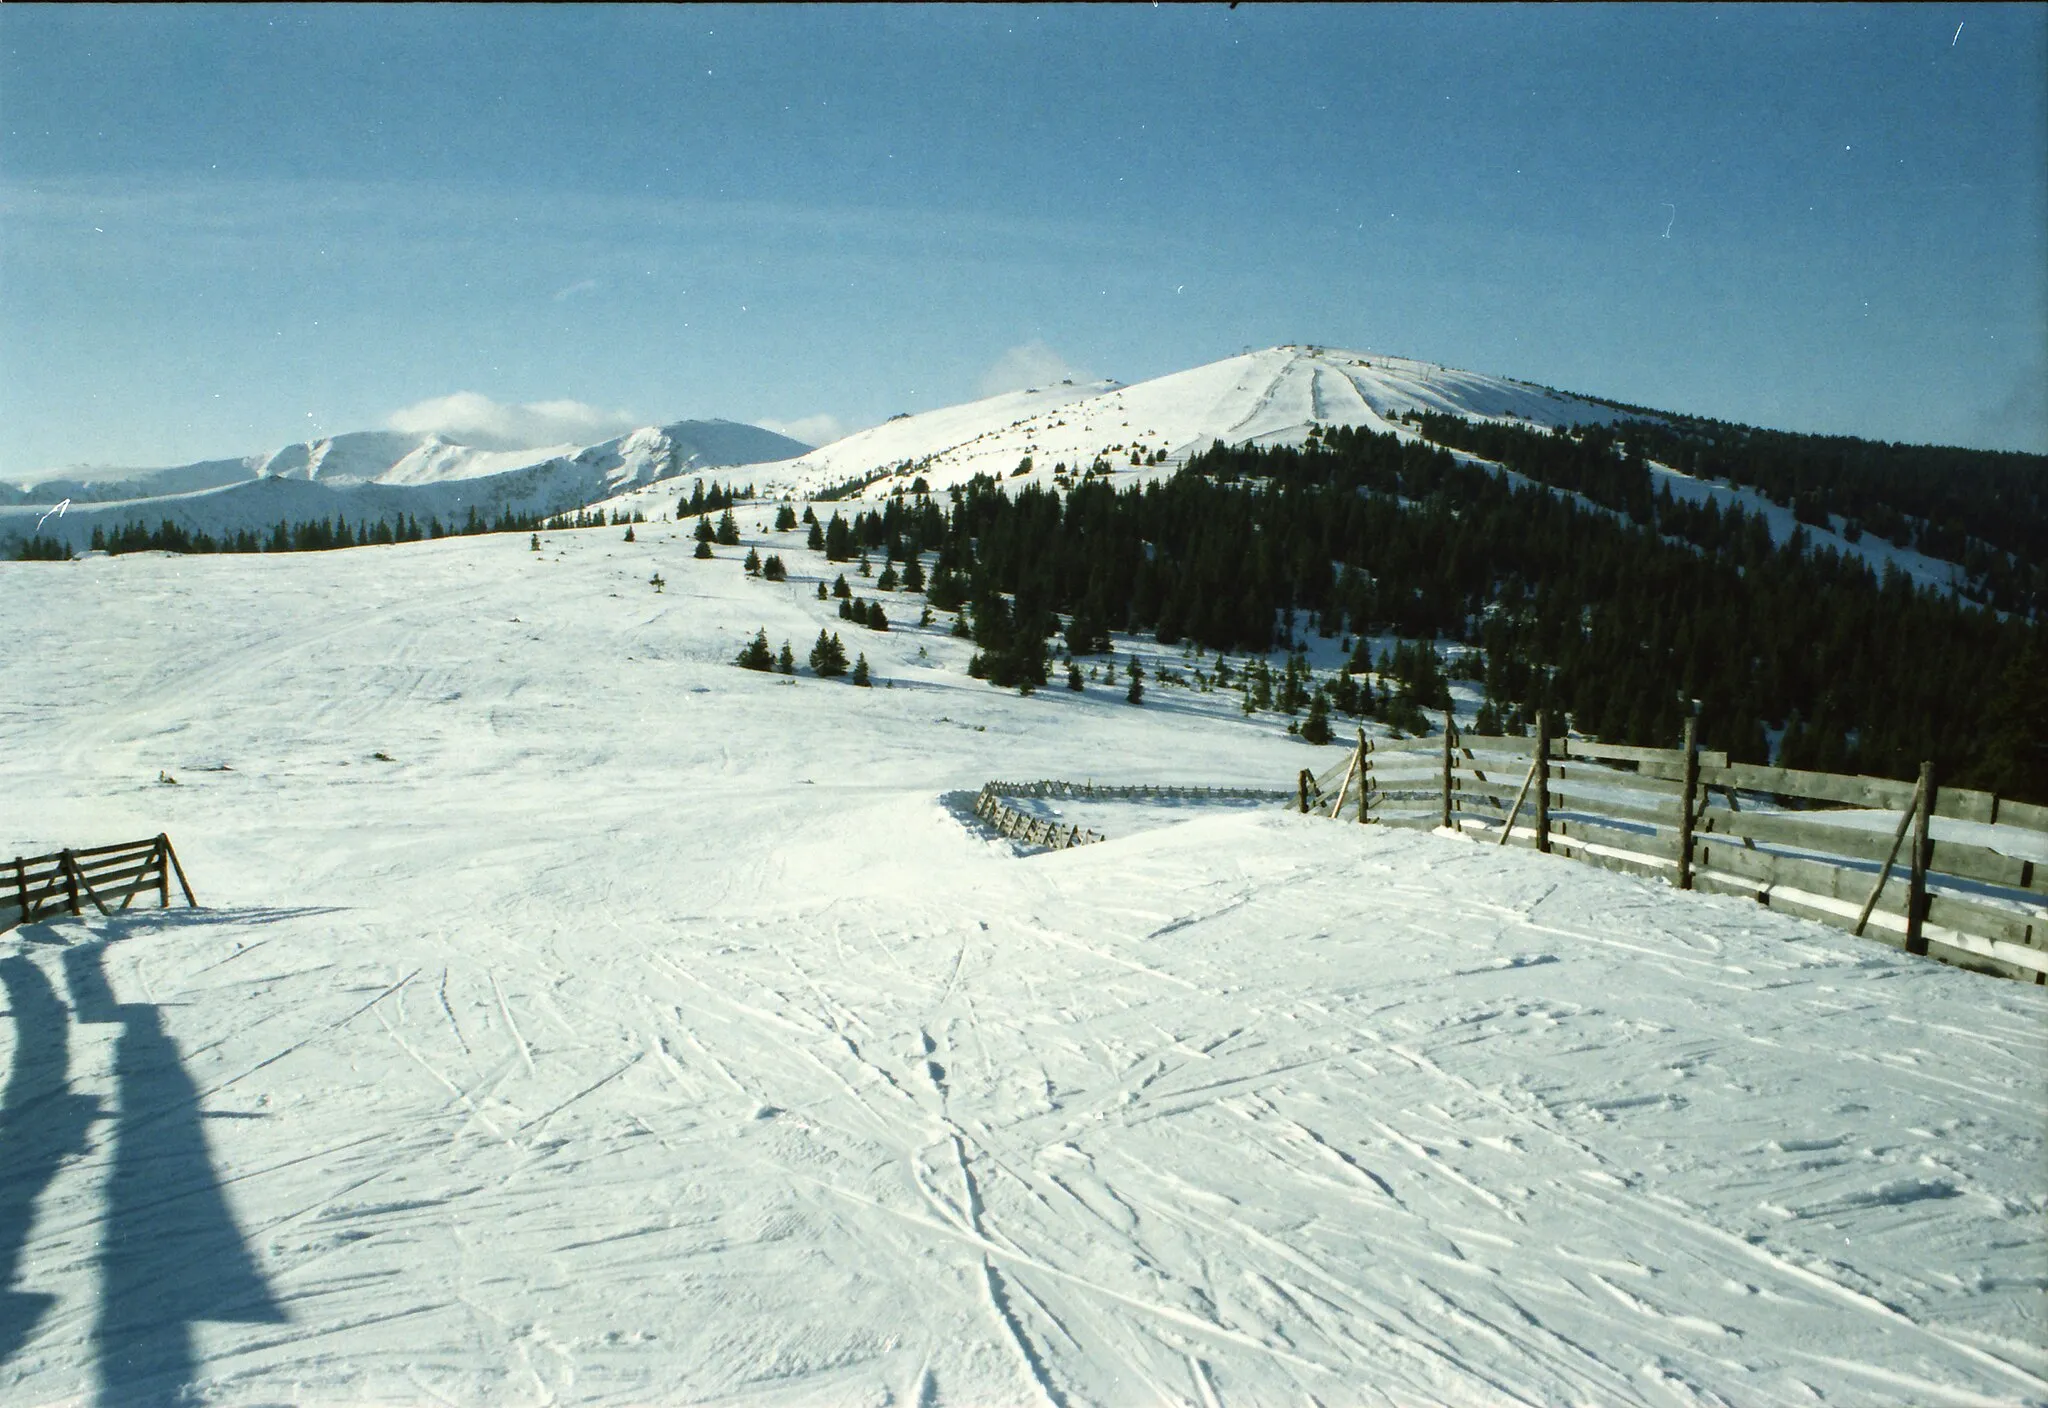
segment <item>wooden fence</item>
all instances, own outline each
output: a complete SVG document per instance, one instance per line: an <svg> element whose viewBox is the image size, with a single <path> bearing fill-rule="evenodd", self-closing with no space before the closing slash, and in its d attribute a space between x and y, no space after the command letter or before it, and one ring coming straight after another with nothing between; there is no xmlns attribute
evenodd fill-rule
<svg viewBox="0 0 2048 1408"><path fill-rule="evenodd" d="M108 906L118 900L120 909L128 908L136 897L155 890L162 908L170 904L170 884L173 874L189 906L197 903L166 833L144 840L14 859L12 870L14 897L11 913L0 913L0 931L61 914L81 915L83 900L91 903L104 915L114 912Z"/></svg>
<svg viewBox="0 0 2048 1408"><path fill-rule="evenodd" d="M1949 963L2033 983L2048 983L2048 865L2030 857L2048 853L2048 809L1969 789L1940 787L1929 764L1914 783L1732 763L1723 753L1696 748L1690 721L1680 749L1632 747L1550 736L1540 715L1535 738L1461 735L1448 718L1441 738L1360 742L1345 762L1317 777L1302 773L1296 793L1300 810L1400 826L1442 827L1670 881L1679 887L1742 895ZM1933 818L1979 824L1964 835L1934 838ZM1900 812L1896 823L1870 830L1871 811Z"/></svg>
<svg viewBox="0 0 2048 1408"><path fill-rule="evenodd" d="M1295 793L1265 789L1139 785L1103 785L1052 780L1024 783L993 781L986 783L977 796L974 813L1010 838L1058 849L1107 840L1103 834L1033 816L1008 805L1003 799L1011 797L1163 801L1188 800L1246 800L1272 802L1294 800Z"/></svg>

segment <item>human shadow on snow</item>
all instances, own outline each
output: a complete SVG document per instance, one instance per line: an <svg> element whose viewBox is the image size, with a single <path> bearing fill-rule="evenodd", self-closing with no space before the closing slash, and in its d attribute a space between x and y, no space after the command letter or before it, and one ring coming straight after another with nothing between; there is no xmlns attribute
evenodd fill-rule
<svg viewBox="0 0 2048 1408"><path fill-rule="evenodd" d="M154 1004L116 1003L102 968L104 942L69 946L62 959L73 1014L80 1023L121 1025L114 1051L117 1114L99 1233L101 1300L93 1338L102 1405L149 1405L179 1402L197 1375L191 1326L196 1320L278 1324L285 1318L233 1220L202 1134L198 1092ZM6 1138L0 1164L0 1264L10 1287L0 1298L0 1363L20 1349L51 1302L49 1295L15 1290L36 1200L67 1157L85 1150L87 1129L100 1116L97 1098L68 1093L67 1014L52 985L33 962L19 955L0 960L16 1031L15 1058L0 1119Z"/></svg>

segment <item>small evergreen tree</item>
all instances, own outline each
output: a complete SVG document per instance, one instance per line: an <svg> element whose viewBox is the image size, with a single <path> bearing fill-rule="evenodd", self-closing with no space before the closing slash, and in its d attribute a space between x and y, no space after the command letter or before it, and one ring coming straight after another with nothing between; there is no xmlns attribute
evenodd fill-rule
<svg viewBox="0 0 2048 1408"><path fill-rule="evenodd" d="M1301 727L1301 736L1307 742L1317 747L1330 743L1331 737L1328 715L1328 702L1325 694L1319 689L1313 695L1310 702L1308 715Z"/></svg>
<svg viewBox="0 0 2048 1408"><path fill-rule="evenodd" d="M1131 675L1126 695L1127 702L1134 705L1141 704L1144 693L1142 678L1134 669Z"/></svg>
<svg viewBox="0 0 2048 1408"><path fill-rule="evenodd" d="M721 514L716 532L716 540L721 546L737 546L740 541L739 528L730 507Z"/></svg>
<svg viewBox="0 0 2048 1408"><path fill-rule="evenodd" d="M698 541L692 555L697 559L711 559L714 555L709 541Z"/></svg>
<svg viewBox="0 0 2048 1408"><path fill-rule="evenodd" d="M537 552L541 551L541 546L538 537L538 533L533 533L530 539L530 547L531 551Z"/></svg>
<svg viewBox="0 0 2048 1408"><path fill-rule="evenodd" d="M828 635L822 628L809 656L809 665L819 677L829 678L844 674L847 670L847 660L843 645L836 633Z"/></svg>
<svg viewBox="0 0 2048 1408"><path fill-rule="evenodd" d="M861 687L870 687L871 683L868 663L863 652L858 657L851 674L851 684Z"/></svg>
<svg viewBox="0 0 2048 1408"><path fill-rule="evenodd" d="M1082 692L1084 688L1083 677L1079 666L1070 659L1067 665L1067 687L1074 692Z"/></svg>
<svg viewBox="0 0 2048 1408"><path fill-rule="evenodd" d="M743 668L765 672L772 669L774 660L763 629L739 652L735 662Z"/></svg>
<svg viewBox="0 0 2048 1408"><path fill-rule="evenodd" d="M816 598L821 601L829 600L829 593L826 584L821 580L817 583L816 594Z"/></svg>
<svg viewBox="0 0 2048 1408"><path fill-rule="evenodd" d="M693 532L694 539L701 544L708 544L712 542L715 535L711 524L708 519L700 517L696 522Z"/></svg>
<svg viewBox="0 0 2048 1408"><path fill-rule="evenodd" d="M817 521L807 507L806 516L809 524L806 545L809 550L821 552L825 550L825 542L823 532Z"/></svg>
<svg viewBox="0 0 2048 1408"><path fill-rule="evenodd" d="M795 666L793 654L790 643L786 640L782 645L776 660L776 672L785 675L795 675Z"/></svg>
<svg viewBox="0 0 2048 1408"><path fill-rule="evenodd" d="M624 541L629 542L635 541L635 534L632 526L628 523L624 535Z"/></svg>
<svg viewBox="0 0 2048 1408"><path fill-rule="evenodd" d="M842 572L834 582L832 592L835 597L844 600L851 598L851 589L845 576Z"/></svg>
<svg viewBox="0 0 2048 1408"><path fill-rule="evenodd" d="M778 508L775 523L775 531L780 532L792 531L797 525L797 519L793 509L788 503L783 503Z"/></svg>
<svg viewBox="0 0 2048 1408"><path fill-rule="evenodd" d="M661 576L657 570L650 578L650 583L659 594L665 590L665 579Z"/></svg>
<svg viewBox="0 0 2048 1408"><path fill-rule="evenodd" d="M885 632L889 630L889 623L881 603L877 601L869 603L864 624L874 631Z"/></svg>
<svg viewBox="0 0 2048 1408"><path fill-rule="evenodd" d="M934 623L934 618L930 605L926 604L922 609L918 623L919 627L929 627Z"/></svg>
<svg viewBox="0 0 2048 1408"><path fill-rule="evenodd" d="M878 590L887 591L895 591L900 583L897 574L893 566L885 565L884 569L876 579L875 585Z"/></svg>
<svg viewBox="0 0 2048 1408"><path fill-rule="evenodd" d="M745 572L749 575L759 575L762 570L762 561L756 549L750 547L743 564Z"/></svg>
<svg viewBox="0 0 2048 1408"><path fill-rule="evenodd" d="M762 574L765 580L776 582L785 581L787 576L786 567L779 555L771 554L765 560L762 566Z"/></svg>

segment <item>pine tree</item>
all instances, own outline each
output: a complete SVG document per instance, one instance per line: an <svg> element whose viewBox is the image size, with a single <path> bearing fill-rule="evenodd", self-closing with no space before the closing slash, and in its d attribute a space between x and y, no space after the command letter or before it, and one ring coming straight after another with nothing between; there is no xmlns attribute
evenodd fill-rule
<svg viewBox="0 0 2048 1408"><path fill-rule="evenodd" d="M829 600L829 593L825 583L821 580L817 583L816 594L816 598L821 601Z"/></svg>
<svg viewBox="0 0 2048 1408"><path fill-rule="evenodd" d="M695 559L711 559L714 555L709 541L699 541L695 547L693 555Z"/></svg>
<svg viewBox="0 0 2048 1408"><path fill-rule="evenodd" d="M727 508L720 517L716 532L716 540L721 546L737 546L740 541L739 529L735 518L730 508Z"/></svg>
<svg viewBox="0 0 2048 1408"><path fill-rule="evenodd" d="M1134 668L1130 678L1126 696L1127 702L1134 705L1141 704L1144 693L1144 688L1141 675L1136 672Z"/></svg>
<svg viewBox="0 0 2048 1408"><path fill-rule="evenodd" d="M794 675L795 669L793 653L789 642L785 640L782 645L776 660L776 672L785 675Z"/></svg>
<svg viewBox="0 0 2048 1408"><path fill-rule="evenodd" d="M787 575L786 567L779 555L771 554L765 560L762 567L762 574L765 580L776 582L786 581Z"/></svg>
<svg viewBox="0 0 2048 1408"><path fill-rule="evenodd" d="M624 534L624 541L629 542L635 541L635 534L632 526L629 523Z"/></svg>
<svg viewBox="0 0 2048 1408"><path fill-rule="evenodd" d="M1328 703L1324 693L1318 689L1311 697L1308 715L1301 729L1301 737L1311 745L1320 746L1330 743L1331 733L1328 717Z"/></svg>
<svg viewBox="0 0 2048 1408"><path fill-rule="evenodd" d="M541 551L541 546L538 537L538 533L533 533L530 539L530 551L537 552Z"/></svg>
<svg viewBox="0 0 2048 1408"><path fill-rule="evenodd" d="M871 687L868 663L863 652L858 658L853 668L850 682L854 685L861 687Z"/></svg>
<svg viewBox="0 0 2048 1408"><path fill-rule="evenodd" d="M847 673L847 660L843 645L836 633L828 635L822 628L809 656L809 665L818 676L828 678Z"/></svg>
<svg viewBox="0 0 2048 1408"><path fill-rule="evenodd" d="M886 591L895 591L900 583L897 574L893 566L886 565L881 573L876 579L875 583L877 590Z"/></svg>
<svg viewBox="0 0 2048 1408"><path fill-rule="evenodd" d="M771 670L775 662L765 635L765 630L761 630L740 652L735 662L743 668L765 672Z"/></svg>
<svg viewBox="0 0 2048 1408"><path fill-rule="evenodd" d="M1067 665L1067 687L1074 692L1082 692L1084 688L1083 677L1079 666L1070 659Z"/></svg>
<svg viewBox="0 0 2048 1408"><path fill-rule="evenodd" d="M693 537L699 544L709 544L714 540L715 534L711 523L707 518L699 517L693 531Z"/></svg>
<svg viewBox="0 0 2048 1408"><path fill-rule="evenodd" d="M812 551L822 552L825 548L825 541L822 529L807 507L806 514L809 525L806 544L807 548Z"/></svg>
<svg viewBox="0 0 2048 1408"><path fill-rule="evenodd" d="M664 592L665 586L665 580L656 570L650 578L650 583L658 593Z"/></svg>
<svg viewBox="0 0 2048 1408"><path fill-rule="evenodd" d="M873 631L884 632L889 631L889 622L881 603L876 601L869 603L864 624Z"/></svg>
<svg viewBox="0 0 2048 1408"><path fill-rule="evenodd" d="M918 556L914 553L909 556L902 578L903 588L909 591L924 591L926 584L926 577Z"/></svg>
<svg viewBox="0 0 2048 1408"><path fill-rule="evenodd" d="M797 519L793 509L788 503L783 503L778 508L775 523L775 531L780 532L792 531L797 525Z"/></svg>
<svg viewBox="0 0 2048 1408"><path fill-rule="evenodd" d="M749 575L759 575L762 570L762 562L756 549L750 547L743 564L745 572Z"/></svg>
<svg viewBox="0 0 2048 1408"><path fill-rule="evenodd" d="M836 597L843 600L851 598L851 590L845 575L840 573L834 583L832 589L832 594Z"/></svg>

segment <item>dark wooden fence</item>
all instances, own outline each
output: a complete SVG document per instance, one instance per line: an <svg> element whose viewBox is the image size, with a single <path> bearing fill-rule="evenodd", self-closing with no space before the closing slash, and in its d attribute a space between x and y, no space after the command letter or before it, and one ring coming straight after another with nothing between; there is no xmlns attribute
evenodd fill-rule
<svg viewBox="0 0 2048 1408"><path fill-rule="evenodd" d="M87 901L104 914L113 913L109 906L118 900L120 909L127 909L138 895L156 892L160 908L170 905L170 883L173 875L189 906L197 904L166 833L144 840L15 859L12 866L13 904L0 912L0 931L62 914L80 915Z"/></svg>
<svg viewBox="0 0 2048 1408"><path fill-rule="evenodd" d="M1010 838L1058 849L1104 841L1104 834L1034 816L1008 805L1004 799L1014 797L1162 801L1250 800L1271 802L1293 800L1295 793L1275 790L1200 786L1108 785L1051 780L1024 783L988 781L977 796L974 813Z"/></svg>
<svg viewBox="0 0 2048 1408"><path fill-rule="evenodd" d="M1359 742L1346 762L1317 777L1302 773L1297 794L1300 810L1398 826L1442 827L1670 881L1680 888L1738 894L1956 965L2036 983L2048 983L2048 865L2031 858L2048 852L2048 809L1974 790L1939 786L1931 764L1912 782L1731 763L1724 754L1695 747L1690 724L1680 749L1642 748L1549 736L1540 717L1535 738L1466 735L1451 726L1438 738ZM1933 837L1934 818L1979 824L1967 836ZM1900 813L1897 823L1874 830L1867 824L1871 810Z"/></svg>

